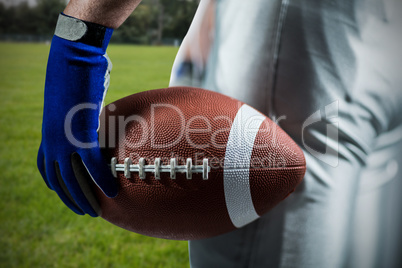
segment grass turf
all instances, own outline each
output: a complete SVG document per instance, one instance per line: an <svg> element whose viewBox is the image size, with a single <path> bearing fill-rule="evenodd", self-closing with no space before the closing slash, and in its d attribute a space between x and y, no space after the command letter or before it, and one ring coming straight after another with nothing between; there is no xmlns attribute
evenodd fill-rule
<svg viewBox="0 0 402 268"><path fill-rule="evenodd" d="M36 155L40 140L44 79L49 46L44 44L28 44L0 43L0 139L2 143L0 149L0 267L188 267L187 242L156 239L135 234L116 227L99 218L77 216L63 205L55 193L47 188L36 168ZM109 91L106 102L110 102L125 96L139 91L167 86L171 67L177 49L170 47L144 47L111 45L108 52L114 64Z"/></svg>

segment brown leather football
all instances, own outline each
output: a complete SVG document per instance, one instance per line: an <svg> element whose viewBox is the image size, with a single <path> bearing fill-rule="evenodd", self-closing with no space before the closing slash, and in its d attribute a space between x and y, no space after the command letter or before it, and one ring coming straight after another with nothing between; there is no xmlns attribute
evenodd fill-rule
<svg viewBox="0 0 402 268"><path fill-rule="evenodd" d="M111 170L118 180L120 187L117 197L108 199L97 187L96 192L102 210L101 217L118 226L134 232L154 237L179 240L192 240L215 236L241 227L253 221L271 209L290 194L301 181L306 169L303 153L296 143L279 127L268 118L253 108L242 102L215 92L196 88L177 87L143 92L126 97L110 104L104 108L101 116L100 141L104 155L111 164Z"/></svg>

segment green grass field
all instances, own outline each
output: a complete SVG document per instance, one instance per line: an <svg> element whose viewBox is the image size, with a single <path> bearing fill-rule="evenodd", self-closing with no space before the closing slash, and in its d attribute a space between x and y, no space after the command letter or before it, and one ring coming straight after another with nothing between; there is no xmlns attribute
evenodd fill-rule
<svg viewBox="0 0 402 268"><path fill-rule="evenodd" d="M0 267L155 267L188 267L187 242L171 241L151 238L128 232L112 225L99 218L77 216L62 203L54 192L47 188L36 168L36 155L40 140L45 70L49 46L44 44L26 44L0 43L0 170ZM171 67L177 49L169 47L143 47L111 45L108 52L114 64L110 89L107 98L109 102L139 91L167 86Z"/></svg>

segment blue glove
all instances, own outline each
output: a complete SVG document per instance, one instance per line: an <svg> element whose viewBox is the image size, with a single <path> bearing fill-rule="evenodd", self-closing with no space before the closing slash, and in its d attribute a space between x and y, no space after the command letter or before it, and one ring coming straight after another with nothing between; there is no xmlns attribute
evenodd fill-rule
<svg viewBox="0 0 402 268"><path fill-rule="evenodd" d="M108 86L111 67L111 63L106 54L106 49L114 30L100 25L83 21L64 15L60 14L50 51L46 75L43 122L42 129L42 142L39 149L37 162L39 170L48 187L56 192L64 203L73 211L81 215L88 214L94 217L101 215L100 207L91 188L94 182L108 197L116 197L118 190L118 184L101 154L98 139L99 115Z"/></svg>

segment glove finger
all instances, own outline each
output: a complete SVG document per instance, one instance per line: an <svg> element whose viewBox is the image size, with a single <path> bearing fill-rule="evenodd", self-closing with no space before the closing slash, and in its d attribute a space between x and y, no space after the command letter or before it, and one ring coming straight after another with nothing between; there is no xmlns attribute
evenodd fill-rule
<svg viewBox="0 0 402 268"><path fill-rule="evenodd" d="M84 215L83 211L80 208L75 202L68 197L67 192L63 189L61 185L65 185L64 181L61 176L59 166L57 162L55 161L46 161L46 174L49 181L49 183L52 189L57 193L59 197L67 207L77 214L82 215Z"/></svg>
<svg viewBox="0 0 402 268"><path fill-rule="evenodd" d="M86 150L80 154L82 160L92 179L98 187L102 190L104 194L110 198L113 198L117 196L119 188L117 181L112 174L111 171L100 152L100 148L94 148L96 149Z"/></svg>
<svg viewBox="0 0 402 268"><path fill-rule="evenodd" d="M94 210L100 217L101 213L101 208L94 192L93 188L94 184L92 180L92 178L85 166L79 154L74 152L71 156L71 160L73 171L80 187L91 206Z"/></svg>
<svg viewBox="0 0 402 268"><path fill-rule="evenodd" d="M74 206L74 207L82 213L83 213L82 211L74 200L67 187L62 177L60 169L59 164L56 160L55 163L55 167L56 177L61 188L63 192L68 199Z"/></svg>
<svg viewBox="0 0 402 268"><path fill-rule="evenodd" d="M83 212L88 214L93 217L97 217L98 215L92 207L90 203L89 203L78 182L73 171L71 163L71 157L63 160L63 162L60 161L60 169L59 171L60 177L64 182L65 187L66 185L66 191L70 193L72 198L78 206Z"/></svg>
<svg viewBox="0 0 402 268"><path fill-rule="evenodd" d="M53 190L51 187L46 175L46 166L45 159L42 147L42 143L38 151L37 160L37 166L40 173L44 181L49 189Z"/></svg>

